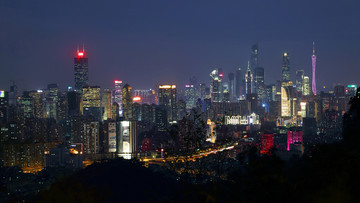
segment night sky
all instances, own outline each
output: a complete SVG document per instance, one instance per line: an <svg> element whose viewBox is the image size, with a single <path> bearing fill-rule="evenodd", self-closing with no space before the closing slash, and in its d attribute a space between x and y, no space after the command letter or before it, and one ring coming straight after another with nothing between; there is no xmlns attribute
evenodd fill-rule
<svg viewBox="0 0 360 203"><path fill-rule="evenodd" d="M225 75L239 67L246 68L249 59L252 43L259 43L259 63L265 70L265 83L270 84L281 78L282 54L285 50L290 56L291 79L295 81L295 70L304 69L306 75L311 76L312 41L315 40L317 59L317 89L323 86L332 87L334 83L348 84L352 83L359 84L360 66L360 1L352 1L326 0L322 1L308 0L271 1L267 0L247 1L210 1L195 1L147 0L109 1L89 0L85 1L13 0L0 0L0 89L9 89L10 80L15 80L20 90L30 90L44 88L50 83L58 83L61 89L74 85L73 64L77 44L85 44L85 50L89 59L89 69L90 85L99 85L104 88L112 87L112 82L116 79L122 80L136 88L153 88L160 83L175 83L182 86L191 76L196 76L199 82L209 83L209 74L213 68L219 67L223 68Z"/></svg>

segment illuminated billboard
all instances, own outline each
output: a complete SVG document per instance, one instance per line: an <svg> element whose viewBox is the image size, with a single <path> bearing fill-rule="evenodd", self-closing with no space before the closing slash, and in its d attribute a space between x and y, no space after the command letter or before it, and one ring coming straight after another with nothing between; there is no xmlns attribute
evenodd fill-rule
<svg viewBox="0 0 360 203"><path fill-rule="evenodd" d="M5 91L1 90L0 91L0 98L4 98L5 96Z"/></svg>
<svg viewBox="0 0 360 203"><path fill-rule="evenodd" d="M109 151L110 153L115 152L116 152L116 123L114 122L109 122L108 127L108 143Z"/></svg>

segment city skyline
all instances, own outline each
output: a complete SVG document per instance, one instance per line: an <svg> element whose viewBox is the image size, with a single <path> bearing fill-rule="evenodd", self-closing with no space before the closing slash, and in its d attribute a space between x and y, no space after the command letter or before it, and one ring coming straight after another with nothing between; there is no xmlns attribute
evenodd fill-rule
<svg viewBox="0 0 360 203"><path fill-rule="evenodd" d="M163 2L138 4L134 3L116 3L121 6L120 14L104 11L115 11L106 3L97 10L92 2L82 5L81 1L74 4L81 5L85 8L78 13L66 3L59 5L46 2L39 4L24 3L24 5L8 2L0 5L2 19L0 23L4 28L0 41L0 65L5 73L1 75L0 89L8 89L11 84L10 80L14 80L21 90L40 89L45 88L47 84L57 83L62 90L68 85L73 86L73 68L72 60L77 44L85 44L89 59L89 84L110 88L114 79L122 80L130 84L136 89L155 88L157 83L175 83L181 86L192 76L196 76L199 82L209 83L208 73L215 68L222 68L224 73L235 72L240 66L244 71L250 57L252 45L258 43L259 47L258 64L265 69L265 84L272 84L281 78L282 53L287 52L291 57L291 75L295 76L295 70L304 70L311 78L311 61L312 41L316 42L317 61L316 76L318 93L325 86L331 89L334 83L357 84L356 74L360 63L356 46L358 40L355 36L360 32L357 26L352 26L356 21L358 15L350 4L329 2L324 9L321 3L315 1L309 9L306 2L298 3L297 7L287 4L279 5L275 3L268 8L269 4L259 5L255 3L239 3L233 2L220 6L214 2L204 6L199 3L181 3L174 5ZM91 16L95 11L102 15L95 24L103 28L95 30L85 19L94 20ZM50 13L44 8L54 5L65 13L58 11ZM311 11L308 17L296 10L297 8ZM277 29L286 25L288 29L280 33ZM270 13L277 14L267 19L263 16ZM257 17L253 13L261 12L265 14ZM246 12L247 7L256 8ZM244 19L245 14L253 17ZM48 16L44 20L41 16ZM244 28L248 32L241 32Z"/></svg>

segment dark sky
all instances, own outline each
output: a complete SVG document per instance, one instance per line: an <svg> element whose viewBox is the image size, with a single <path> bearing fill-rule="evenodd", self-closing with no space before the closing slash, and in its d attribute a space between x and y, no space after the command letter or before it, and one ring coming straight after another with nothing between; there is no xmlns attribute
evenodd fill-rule
<svg viewBox="0 0 360 203"><path fill-rule="evenodd" d="M44 0L0 0L0 89L9 89L10 80L15 80L21 90L45 88L48 83L58 83L62 89L69 85L73 86L73 59L77 45L84 43L89 60L89 70L90 84L110 87L114 79L120 79L136 88L152 88L158 83L173 82L180 85L185 83L190 76L196 76L199 82L209 83L209 74L214 67L222 67L225 75L239 67L246 68L252 44L258 42L260 54L259 63L265 70L267 85L281 78L282 52L286 51L290 54L291 72L291 79L295 80L295 70L304 68L306 75L311 76L312 41L315 40L318 60L317 73L318 90L323 85L330 87L335 83L359 83L360 67L360 22L359 1L311 0L288 0L216 1L208 0L204 1L136 0L119 1L79 0L66 1Z"/></svg>

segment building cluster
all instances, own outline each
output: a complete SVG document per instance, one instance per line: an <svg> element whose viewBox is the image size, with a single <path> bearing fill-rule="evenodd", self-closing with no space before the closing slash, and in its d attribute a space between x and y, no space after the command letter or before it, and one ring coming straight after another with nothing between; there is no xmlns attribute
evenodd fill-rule
<svg viewBox="0 0 360 203"><path fill-rule="evenodd" d="M284 149L289 151L292 146L298 143L330 142L340 138L342 115L347 111L349 98L356 94L357 85L337 85L329 92L317 92L315 79L316 57L314 48L312 58L312 79L302 70L296 70L295 81L290 78L290 53L283 53L282 60L281 79L272 84L265 84L265 69L258 64L259 47L256 43L251 50L250 59L246 68L239 68L225 75L222 68L216 68L210 72L209 85L198 82L193 76L186 85L180 88L175 84L162 84L152 89L138 90L120 80L115 80L111 89L105 89L89 83L88 68L88 59L85 51L78 49L74 61L74 85L61 92L57 84L50 84L44 89L19 93L14 83L8 91L0 90L0 162L1 166L19 166L28 171L36 171L46 167L62 166L76 168L82 167L83 162L106 158L119 157L130 158L158 150L162 152L169 145L176 146L175 150L181 150L181 143L191 140L188 135L198 136L197 142L202 143L206 142L214 144L217 139L221 139L229 135L224 126L231 130L233 134L239 135L238 131L247 132L239 134L247 136L248 132L263 132L260 138L260 153L267 153L272 147L277 146L277 134L283 134L286 140ZM164 135L169 133L174 125L179 126L174 140L168 140ZM205 134L196 130L203 126ZM289 128L296 128L294 132Z"/></svg>

